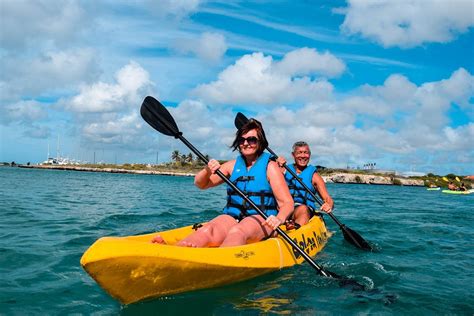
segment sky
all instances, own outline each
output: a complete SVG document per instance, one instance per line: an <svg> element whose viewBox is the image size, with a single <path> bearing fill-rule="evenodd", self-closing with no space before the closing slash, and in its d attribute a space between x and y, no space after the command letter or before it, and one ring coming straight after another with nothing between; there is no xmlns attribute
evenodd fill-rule
<svg viewBox="0 0 474 316"><path fill-rule="evenodd" d="M144 122L139 113L143 99L150 94L165 104L186 138L203 153L217 159L232 159L237 155L229 147L235 135L234 118L238 111L262 121L271 149L290 160L292 143L303 140L311 145L313 164L336 168L361 167L370 162L382 169L420 172L474 174L474 2L470 0L415 0L236 1L172 0L98 1L0 0L0 162L37 163L46 160L48 153L90 162L121 163L159 163L169 161L173 149L186 154L191 151L178 140L159 134Z"/></svg>

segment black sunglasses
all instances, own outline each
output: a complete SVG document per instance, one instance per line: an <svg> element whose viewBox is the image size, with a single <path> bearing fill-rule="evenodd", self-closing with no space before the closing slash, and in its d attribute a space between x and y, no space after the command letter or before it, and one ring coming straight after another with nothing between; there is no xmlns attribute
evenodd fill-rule
<svg viewBox="0 0 474 316"><path fill-rule="evenodd" d="M246 140L249 145L256 145L258 142L258 138L254 136L251 136L246 138L244 137L239 137L238 140L239 145L243 145L245 142Z"/></svg>

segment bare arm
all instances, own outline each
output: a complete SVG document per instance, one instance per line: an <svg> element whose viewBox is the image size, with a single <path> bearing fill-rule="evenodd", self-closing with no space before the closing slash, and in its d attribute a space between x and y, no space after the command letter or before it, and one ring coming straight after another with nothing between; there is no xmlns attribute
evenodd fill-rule
<svg viewBox="0 0 474 316"><path fill-rule="evenodd" d="M267 170L267 176L274 195L277 202L279 211L277 216L276 216L280 223L279 224L283 223L290 215L293 211L294 207L294 202L292 197L289 191L287 184L283 175L277 163L270 160ZM274 227L271 223L270 226L274 229L279 226ZM271 220L271 215L268 220L272 221Z"/></svg>
<svg viewBox="0 0 474 316"><path fill-rule="evenodd" d="M285 164L287 163L286 159L282 156L279 156L276 160L277 163L282 173L285 174L286 172Z"/></svg>
<svg viewBox="0 0 474 316"><path fill-rule="evenodd" d="M321 176L317 173L313 174L312 182L318 193L320 195L324 202L320 209L321 210L327 213L331 212L334 206L334 202L328 192L325 185L324 181Z"/></svg>
<svg viewBox="0 0 474 316"><path fill-rule="evenodd" d="M194 182L197 187L201 189L207 189L222 184L224 181L215 173L218 169L228 178L232 172L235 162L235 160L228 161L221 165L217 160L211 159L206 167L204 168L196 174Z"/></svg>

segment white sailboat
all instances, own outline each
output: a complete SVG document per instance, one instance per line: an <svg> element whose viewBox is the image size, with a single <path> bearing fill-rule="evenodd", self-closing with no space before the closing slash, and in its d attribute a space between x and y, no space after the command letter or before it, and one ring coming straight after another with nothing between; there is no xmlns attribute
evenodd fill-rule
<svg viewBox="0 0 474 316"><path fill-rule="evenodd" d="M64 165L73 164L77 164L79 163L68 158L62 157L61 158L60 151L59 140L59 136L58 134L57 147L57 152L56 157L50 157L50 145L48 140L48 147L47 160L44 161L40 164L45 165Z"/></svg>

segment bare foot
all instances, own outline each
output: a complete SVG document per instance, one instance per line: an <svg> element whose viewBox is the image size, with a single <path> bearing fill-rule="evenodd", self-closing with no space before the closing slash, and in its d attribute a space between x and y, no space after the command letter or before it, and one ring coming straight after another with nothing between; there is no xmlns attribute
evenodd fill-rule
<svg viewBox="0 0 474 316"><path fill-rule="evenodd" d="M159 235L155 236L151 241L151 243L166 244L165 240Z"/></svg>
<svg viewBox="0 0 474 316"><path fill-rule="evenodd" d="M193 243L185 241L180 241L177 245L177 246L186 247L192 247L196 248L198 246Z"/></svg>

